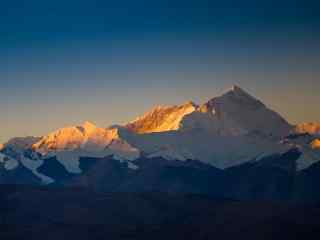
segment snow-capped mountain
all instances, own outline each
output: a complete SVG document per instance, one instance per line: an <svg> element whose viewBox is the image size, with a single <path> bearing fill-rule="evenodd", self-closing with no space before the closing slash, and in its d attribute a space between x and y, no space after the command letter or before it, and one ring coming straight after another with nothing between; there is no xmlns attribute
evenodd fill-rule
<svg viewBox="0 0 320 240"><path fill-rule="evenodd" d="M115 158L122 160L129 160L134 159L139 156L139 150L132 147L125 140L121 139L116 128L110 129L100 128L89 122L85 122L82 126L68 127L60 129L41 138L39 141L32 145L32 150L42 155L42 158L46 158L56 156L58 161L59 161L65 166L67 170L73 173L81 173L81 169L79 167L79 158L87 156L94 157L103 157L109 155L114 155Z"/></svg>
<svg viewBox="0 0 320 240"><path fill-rule="evenodd" d="M17 174L21 183L31 175L35 177L31 182L38 181L45 184L58 182L76 176L81 176L76 182L87 184L91 181L97 181L98 176L109 178L113 181L126 181L133 175L146 171L152 166L150 171L154 174L158 171L167 171L162 169L163 165L207 168L211 171L228 171L228 169L248 164L261 162L271 162L273 167L275 159L287 160L288 155L298 170L302 171L319 162L320 158L318 128L314 125L305 125L293 126L278 114L270 109L259 100L249 94L239 87L235 86L222 94L213 98L203 104L198 105L190 102L181 105L162 107L157 107L131 122L122 126L115 126L107 128L98 127L88 121L78 126L65 127L41 137L14 138L1 146L0 151L0 183L2 175L9 183ZM95 170L88 175L88 170L93 165ZM293 149L298 149L299 154L289 152ZM121 173L121 177L113 178L115 173Z"/></svg>
<svg viewBox="0 0 320 240"><path fill-rule="evenodd" d="M197 107L194 103L190 102L177 106L169 106L163 107L159 106L146 113L142 116L131 122L124 127L136 133L142 134L144 133L161 132L178 130L180 128L181 122L185 116L195 111L196 111Z"/></svg>
<svg viewBox="0 0 320 240"><path fill-rule="evenodd" d="M96 151L103 150L106 146L110 144L113 139L118 139L117 130L107 130L103 128L98 128L93 124L89 122L85 122L82 126L67 127L58 130L43 137L37 142L32 145L33 150L45 155L54 152L69 151L77 149L83 149Z"/></svg>
<svg viewBox="0 0 320 240"><path fill-rule="evenodd" d="M288 135L292 127L288 122L275 112L269 109L259 100L253 97L237 86L233 86L232 88L220 96L213 98L199 108L198 112L201 112L203 116L199 117L200 114L196 115L194 119L192 115L189 115L185 123L186 127L192 127L193 124L202 124L196 121L200 121L206 118L210 118L210 121L206 120L206 124L200 127L206 127L206 130L211 130L221 135L232 135L236 136L250 134L257 134L267 138L282 137Z"/></svg>
<svg viewBox="0 0 320 240"><path fill-rule="evenodd" d="M204 104L199 106L191 102L177 106L157 107L125 126L128 129L138 134L160 132L196 129L211 132L217 135L227 135L234 136L254 133L263 135L266 137L282 137L288 135L292 128L290 124L277 113L269 109L260 101L256 99L237 86L233 87L220 96L213 98Z"/></svg>
<svg viewBox="0 0 320 240"><path fill-rule="evenodd" d="M230 167L263 156L286 151L290 147L279 143L280 138L289 134L292 128L280 115L269 109L259 101L238 87L235 86L220 96L213 98L206 103L200 106L190 103L179 106L161 108L157 108L130 124L124 127L132 132L122 135L134 146L142 151L148 156L152 157L157 156L161 156L167 159L178 159L182 160L195 159L208 163L215 167L222 168ZM170 121L174 115L175 121ZM149 126L144 130L143 126ZM174 126L169 124L173 122Z"/></svg>

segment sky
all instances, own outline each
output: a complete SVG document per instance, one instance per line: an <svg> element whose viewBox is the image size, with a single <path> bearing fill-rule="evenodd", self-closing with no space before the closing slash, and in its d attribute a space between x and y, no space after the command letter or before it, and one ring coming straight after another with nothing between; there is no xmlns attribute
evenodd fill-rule
<svg viewBox="0 0 320 240"><path fill-rule="evenodd" d="M78 0L60 1L32 0L24 1L0 1L0 143L14 136L40 136L64 126L76 125L88 120L105 127L112 124L121 124L131 120L156 105L180 104L189 100L202 103L236 84L261 100L268 106L277 111L292 123L311 121L320 121L319 95L320 83L320 7L313 1L254 1L244 0L240 1L188 0L155 1L127 0L110 1Z"/></svg>

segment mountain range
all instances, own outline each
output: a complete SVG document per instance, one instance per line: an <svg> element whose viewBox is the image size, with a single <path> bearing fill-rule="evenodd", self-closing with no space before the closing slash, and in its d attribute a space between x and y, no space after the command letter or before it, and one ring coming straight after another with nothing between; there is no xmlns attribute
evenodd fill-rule
<svg viewBox="0 0 320 240"><path fill-rule="evenodd" d="M200 105L190 102L174 106L158 106L134 120L124 125L115 125L105 128L96 126L90 121L78 126L65 127L41 137L16 137L0 146L0 184L21 184L63 186L80 186L93 188L100 191L150 191L203 193L223 197L242 199L272 199L310 201L320 200L320 193L317 189L316 183L320 178L320 123L305 123L297 125L290 124L279 114L269 108L259 100L236 85L232 88Z"/></svg>

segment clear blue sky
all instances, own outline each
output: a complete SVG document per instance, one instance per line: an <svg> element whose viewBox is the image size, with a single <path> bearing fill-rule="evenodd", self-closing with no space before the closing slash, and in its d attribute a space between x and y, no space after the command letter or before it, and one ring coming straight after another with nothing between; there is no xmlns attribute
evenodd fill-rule
<svg viewBox="0 0 320 240"><path fill-rule="evenodd" d="M107 126L114 123L123 123L136 117L154 105L178 104L188 100L202 102L218 94L224 89L234 84L238 84L279 112L291 122L311 121L320 120L319 96L320 84L320 27L319 6L303 1L282 1L276 4L269 1L201 1L180 1L176 0L148 1L96 1L92 0L46 1L41 0L18 1L13 0L0 2L0 143L13 136L40 135L61 127L80 123L88 119L102 126Z"/></svg>

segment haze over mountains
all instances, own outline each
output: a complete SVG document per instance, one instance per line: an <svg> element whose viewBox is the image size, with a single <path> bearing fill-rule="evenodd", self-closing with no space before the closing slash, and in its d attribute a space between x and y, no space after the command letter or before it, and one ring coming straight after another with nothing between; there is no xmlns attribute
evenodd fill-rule
<svg viewBox="0 0 320 240"><path fill-rule="evenodd" d="M239 197L249 198L253 196L250 181L261 181L260 185L263 190L260 197L273 198L292 198L305 188L305 184L316 176L313 169L320 163L319 125L315 123L293 126L277 113L270 109L266 105L237 86L234 86L220 96L215 97L200 105L190 102L175 106L158 106L135 120L124 125L105 128L98 127L88 121L80 126L65 127L42 137L15 138L2 145L0 159L0 183L82 185L94 187L105 190L121 190L145 189L212 193L221 195L223 186L232 194L232 190ZM258 172L261 170L262 175L250 178L249 172ZM241 183L238 179L243 179L244 174L249 182ZM219 179L221 186L211 182ZM310 196L311 201L318 196ZM296 186L290 186L294 181ZM302 182L299 186L295 182ZM287 182L286 188L282 185Z"/></svg>

